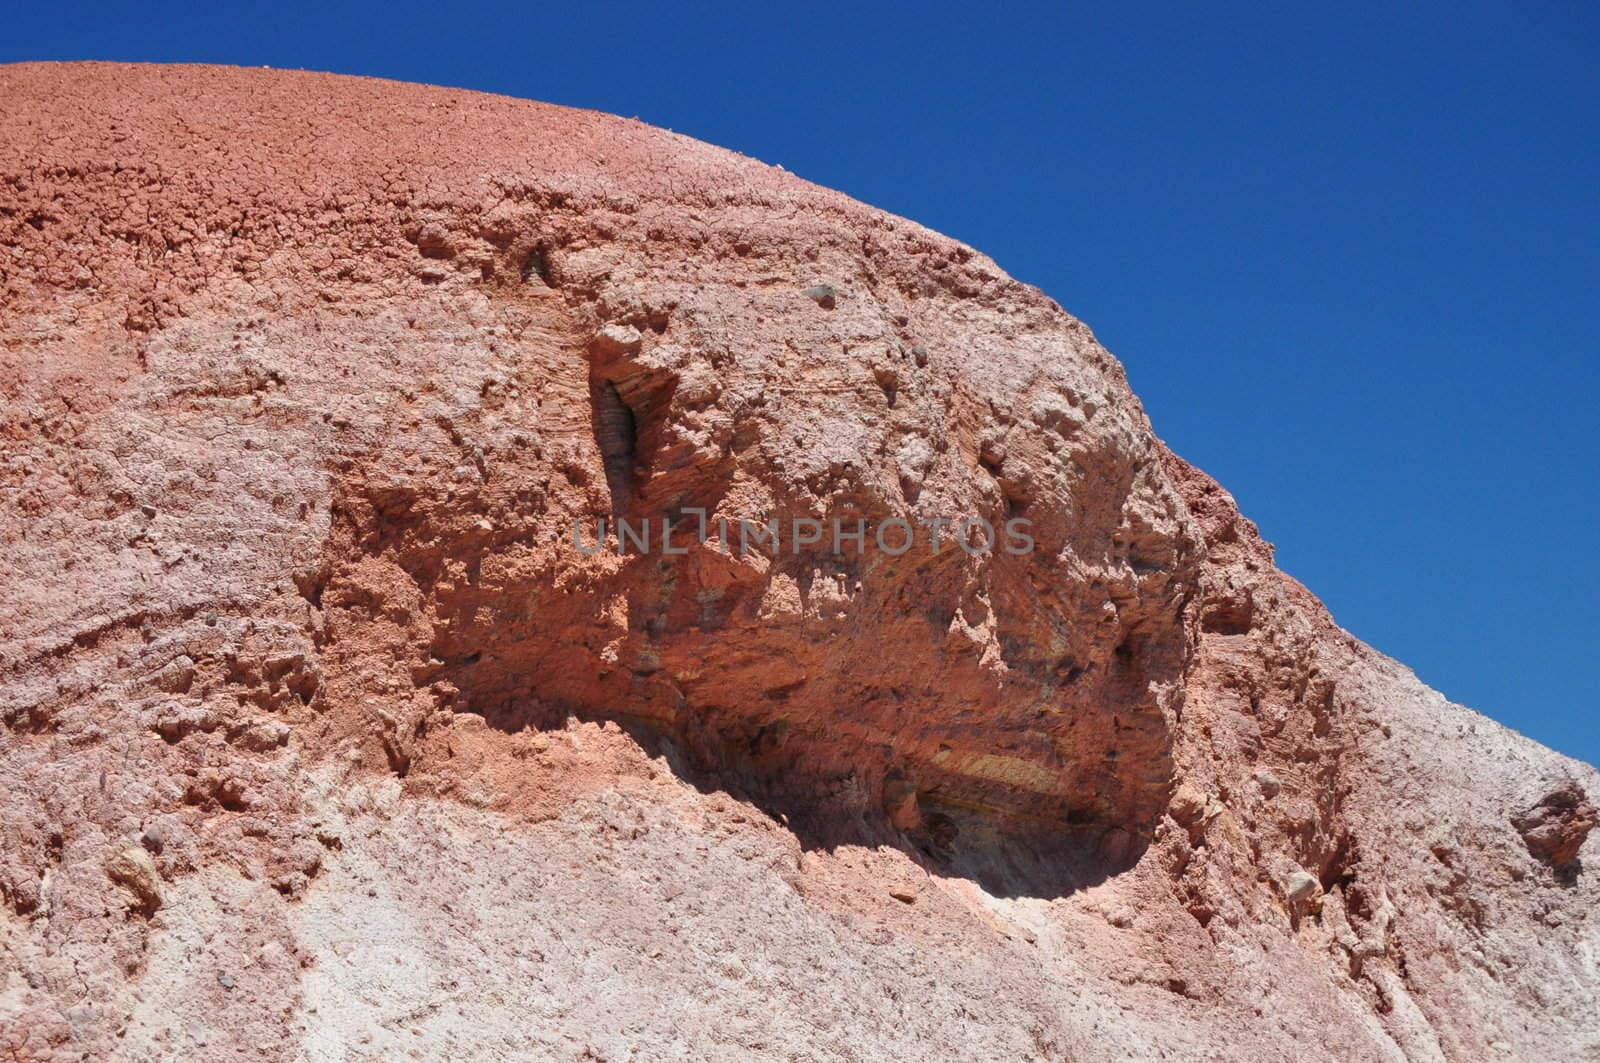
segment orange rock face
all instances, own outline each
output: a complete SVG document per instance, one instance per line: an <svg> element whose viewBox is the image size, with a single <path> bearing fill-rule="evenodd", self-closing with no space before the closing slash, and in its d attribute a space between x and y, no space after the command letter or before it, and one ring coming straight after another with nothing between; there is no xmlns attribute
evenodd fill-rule
<svg viewBox="0 0 1600 1063"><path fill-rule="evenodd" d="M716 1058L720 1059L1577 1058L1599 1051L1593 772L1447 702L1336 627L1215 483L1159 443L1113 359L1082 324L969 248L738 155L618 118L469 93L320 75L189 67L26 65L0 69L0 439L0 558L0 781L2 800L0 1043L17 1059ZM1002 549L1007 524L1027 530L1028 549Z"/></svg>

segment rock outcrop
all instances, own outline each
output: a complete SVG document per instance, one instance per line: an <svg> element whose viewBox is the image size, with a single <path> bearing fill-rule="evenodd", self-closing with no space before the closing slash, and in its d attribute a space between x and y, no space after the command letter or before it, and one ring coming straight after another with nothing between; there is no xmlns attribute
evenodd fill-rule
<svg viewBox="0 0 1600 1063"><path fill-rule="evenodd" d="M1597 821L1597 810L1589 800L1583 788L1574 780L1568 779L1528 810L1512 817L1512 822L1522 836L1531 853L1557 869L1566 868L1574 864L1583 845Z"/></svg>
<svg viewBox="0 0 1600 1063"><path fill-rule="evenodd" d="M1339 629L1216 484L1161 445L1113 359L1082 324L970 248L749 159L624 119L477 94L323 75L194 67L35 64L0 68L0 555L11 578L0 596L1 1044L15 1058L1120 1059L1124 1058L1585 1059L1600 1053L1592 799L1597 773L1453 705ZM1012 521L1026 522L1029 550L973 549ZM779 533L744 549L740 521Z"/></svg>

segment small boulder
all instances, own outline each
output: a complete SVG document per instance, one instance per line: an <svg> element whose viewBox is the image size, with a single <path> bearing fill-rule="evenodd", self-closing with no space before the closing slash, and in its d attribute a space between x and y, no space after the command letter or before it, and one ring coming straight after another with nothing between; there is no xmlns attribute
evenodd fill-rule
<svg viewBox="0 0 1600 1063"><path fill-rule="evenodd" d="M1169 811L1175 821L1181 826L1190 827L1198 823L1205 812L1207 803L1205 795L1190 783L1186 782L1178 786L1169 804Z"/></svg>
<svg viewBox="0 0 1600 1063"><path fill-rule="evenodd" d="M269 719L259 719L245 722L233 739L234 743L244 749L257 752L269 752L286 745L291 732L289 725L279 720Z"/></svg>
<svg viewBox="0 0 1600 1063"><path fill-rule="evenodd" d="M111 857L106 863L105 868L109 877L131 893L135 901L134 909L147 916L159 909L163 901L159 875L154 859L146 849L136 846L130 846Z"/></svg>
<svg viewBox="0 0 1600 1063"><path fill-rule="evenodd" d="M1303 870L1296 870L1287 875L1283 884L1287 899L1292 903L1297 903L1311 899L1320 890L1320 884L1316 878Z"/></svg>
<svg viewBox="0 0 1600 1063"><path fill-rule="evenodd" d="M833 286L828 284L818 284L806 289L803 293L824 309L835 309L837 293Z"/></svg>
<svg viewBox="0 0 1600 1063"><path fill-rule="evenodd" d="M642 335L638 329L631 325L616 323L609 323L601 327L591 342L591 346L597 354L603 358L614 358L637 353L642 345Z"/></svg>
<svg viewBox="0 0 1600 1063"><path fill-rule="evenodd" d="M1532 807L1511 817L1512 824L1522 837L1531 854L1553 868L1559 869L1573 863L1590 832L1600 819L1600 815L1580 785L1574 781L1567 780L1550 792Z"/></svg>
<svg viewBox="0 0 1600 1063"><path fill-rule="evenodd" d="M194 682L196 672L195 661L187 655L180 655L169 662L157 672L153 679L154 684L158 689L168 693L187 693Z"/></svg>
<svg viewBox="0 0 1600 1063"><path fill-rule="evenodd" d="M1185 829L1192 844L1198 844L1205 835L1208 825L1222 810L1221 804L1189 782L1183 782L1177 788L1169 804L1168 812L1177 824Z"/></svg>

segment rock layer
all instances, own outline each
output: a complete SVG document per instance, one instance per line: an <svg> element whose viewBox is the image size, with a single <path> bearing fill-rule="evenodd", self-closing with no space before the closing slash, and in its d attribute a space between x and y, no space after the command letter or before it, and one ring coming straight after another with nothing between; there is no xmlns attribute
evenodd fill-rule
<svg viewBox="0 0 1600 1063"><path fill-rule="evenodd" d="M963 1058L1583 1058L1598 1051L1592 771L1448 703L1336 627L1215 483L1165 450L1112 359L1082 324L969 248L754 161L624 119L451 90L288 72L94 64L0 68L0 340L4 351L0 547L13 578L0 600L0 771L6 803L0 1041L18 1058L155 1058L204 1050L223 1058ZM582 550L571 529L602 517L691 529L697 511L730 521L1028 520L1033 552L850 548Z"/></svg>

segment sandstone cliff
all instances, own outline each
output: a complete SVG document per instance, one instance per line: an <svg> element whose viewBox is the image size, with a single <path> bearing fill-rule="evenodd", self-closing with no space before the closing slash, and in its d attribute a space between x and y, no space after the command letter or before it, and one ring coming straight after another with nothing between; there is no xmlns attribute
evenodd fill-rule
<svg viewBox="0 0 1600 1063"><path fill-rule="evenodd" d="M0 69L0 670L0 1045L15 1059L1600 1059L1594 772L1448 702L1339 629L1216 484L1161 445L1114 360L1084 325L968 247L742 156L619 118L464 92L311 74L209 68L36 64ZM693 518L1027 521L1034 551L784 549L586 552L571 539L574 521Z"/></svg>

